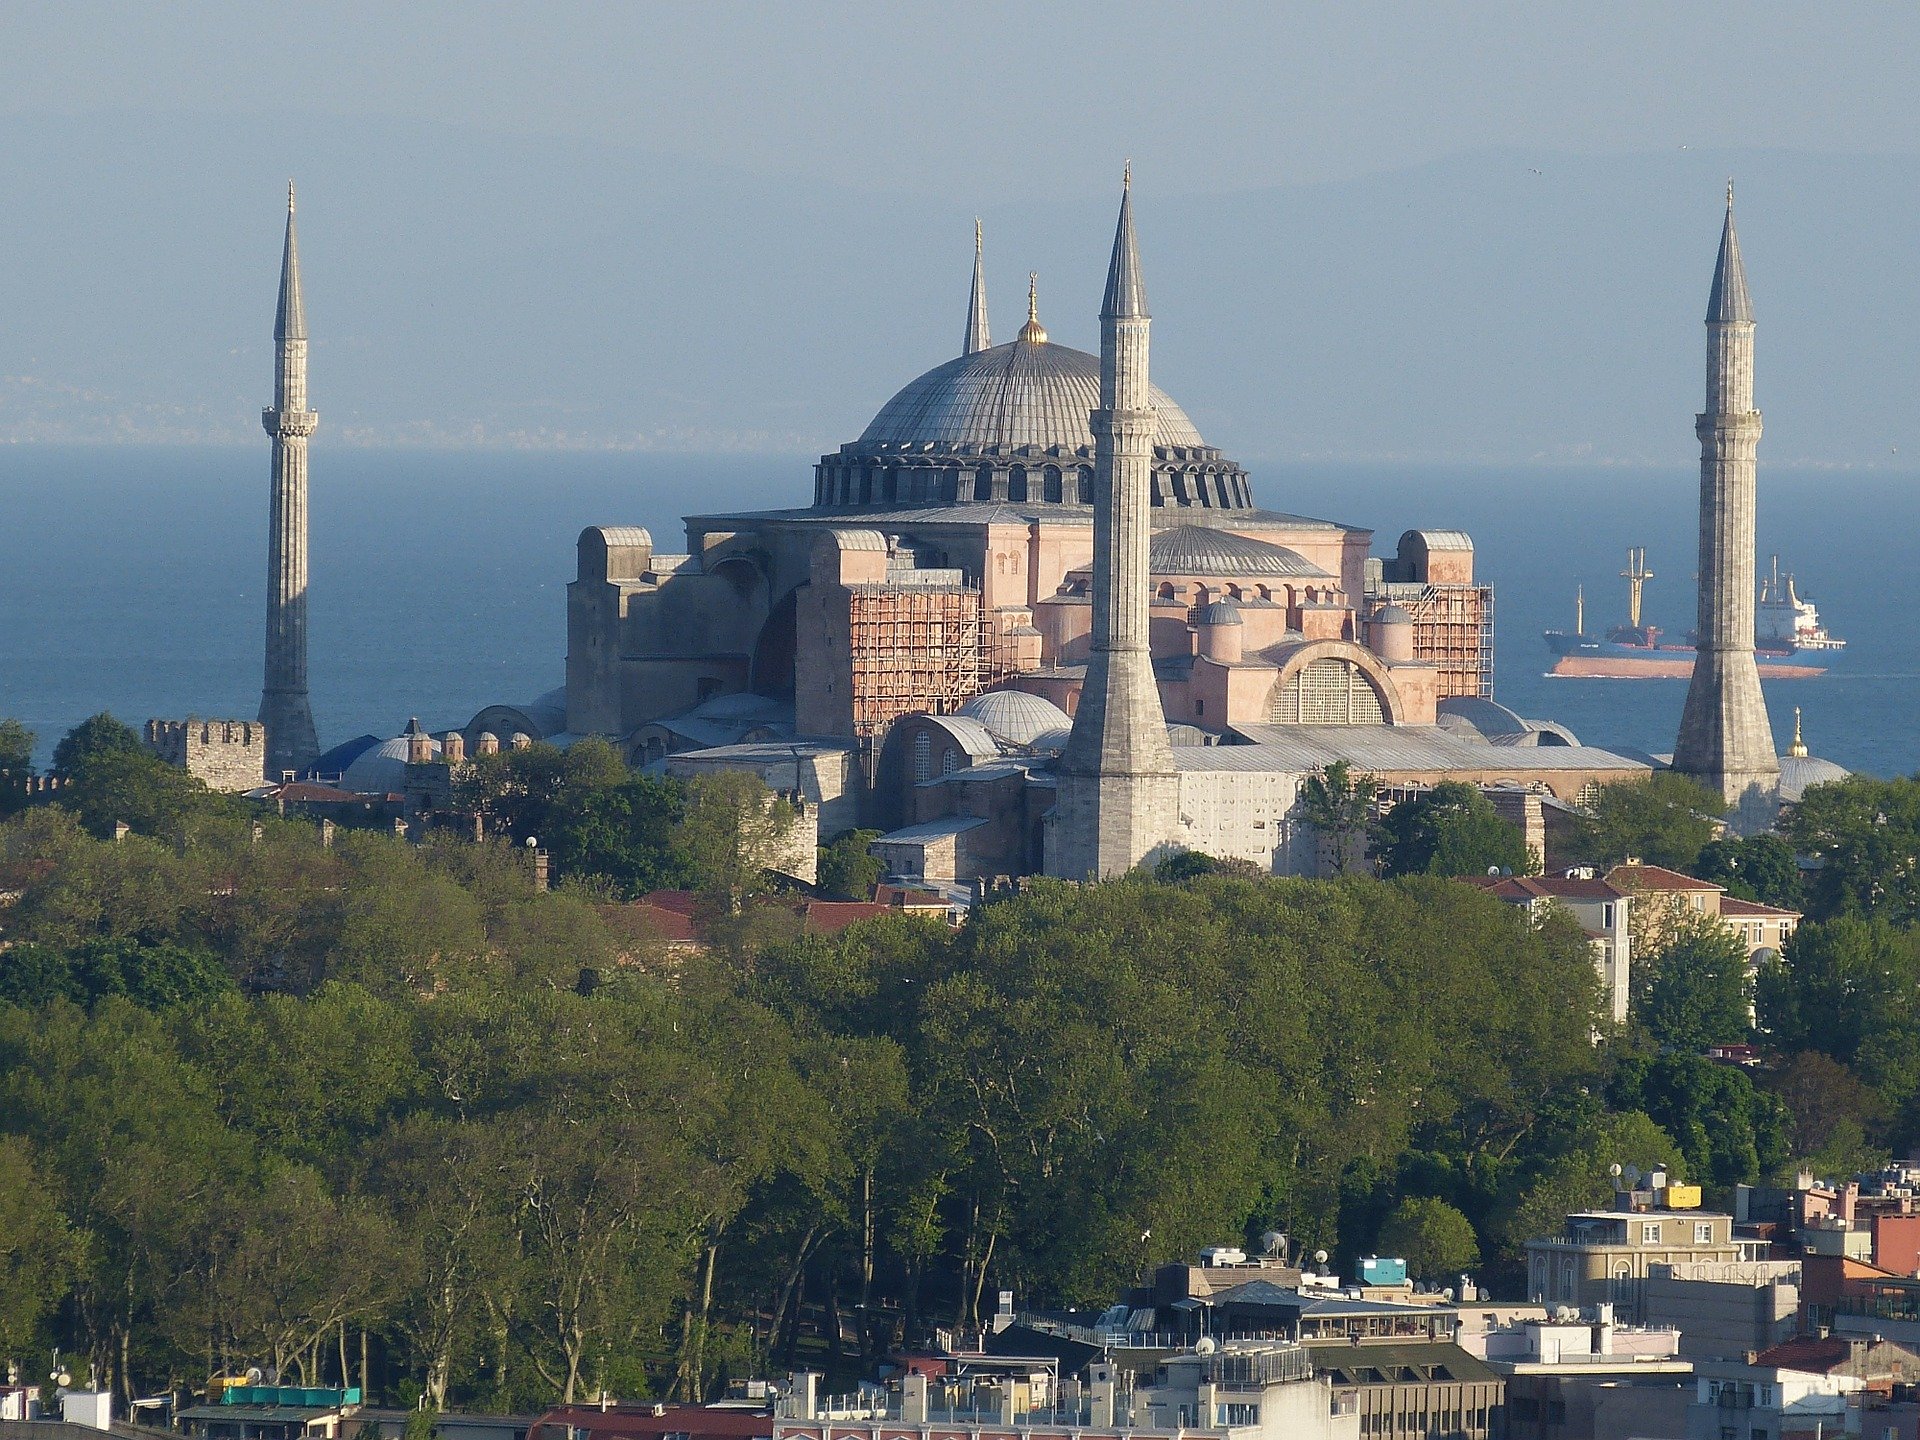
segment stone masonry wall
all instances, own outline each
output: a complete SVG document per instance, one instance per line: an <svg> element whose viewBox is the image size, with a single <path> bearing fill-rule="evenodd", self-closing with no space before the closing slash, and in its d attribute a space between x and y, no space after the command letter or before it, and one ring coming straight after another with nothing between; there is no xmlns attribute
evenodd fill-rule
<svg viewBox="0 0 1920 1440"><path fill-rule="evenodd" d="M257 721L189 719L182 721L150 719L145 726L145 743L161 759L199 778L212 789L227 792L242 792L263 784L266 773L266 727Z"/></svg>

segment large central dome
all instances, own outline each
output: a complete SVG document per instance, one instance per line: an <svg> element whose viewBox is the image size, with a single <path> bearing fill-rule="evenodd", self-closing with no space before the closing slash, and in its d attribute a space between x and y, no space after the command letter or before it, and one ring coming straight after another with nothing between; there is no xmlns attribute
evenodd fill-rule
<svg viewBox="0 0 1920 1440"><path fill-rule="evenodd" d="M914 379L883 406L857 442L863 447L1016 450L1026 447L1068 455L1092 452L1090 414L1100 403L1100 364L1098 356L1060 345L1023 339L958 357ZM1155 385L1151 393L1157 419L1154 444L1164 447L1203 447L1205 442L1180 406Z"/></svg>

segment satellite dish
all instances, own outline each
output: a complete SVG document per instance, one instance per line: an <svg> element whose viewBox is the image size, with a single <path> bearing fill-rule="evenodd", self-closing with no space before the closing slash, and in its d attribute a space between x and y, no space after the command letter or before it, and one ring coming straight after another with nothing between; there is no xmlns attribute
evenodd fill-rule
<svg viewBox="0 0 1920 1440"><path fill-rule="evenodd" d="M536 836L528 835L523 843L530 849L537 847L538 841Z"/></svg>
<svg viewBox="0 0 1920 1440"><path fill-rule="evenodd" d="M1322 1248L1314 1252L1314 1259L1317 1264L1324 1265L1327 1263L1329 1256L1328 1252Z"/></svg>
<svg viewBox="0 0 1920 1440"><path fill-rule="evenodd" d="M1636 1186L1642 1176L1638 1166L1629 1164L1624 1168L1623 1177L1629 1187Z"/></svg>
<svg viewBox="0 0 1920 1440"><path fill-rule="evenodd" d="M1449 1302L1455 1300L1455 1290L1451 1287L1447 1287L1441 1292L1444 1299Z"/></svg>
<svg viewBox="0 0 1920 1440"><path fill-rule="evenodd" d="M1278 1254L1283 1251L1287 1237L1284 1232L1269 1230L1261 1235L1261 1243L1265 1252L1270 1255Z"/></svg>
<svg viewBox="0 0 1920 1440"><path fill-rule="evenodd" d="M1619 1179L1623 1173L1623 1167L1617 1162L1609 1165L1608 1174L1615 1179Z"/></svg>
<svg viewBox="0 0 1920 1440"><path fill-rule="evenodd" d="M264 1373L258 1366L250 1366L245 1372L245 1381L250 1386L258 1386L264 1381Z"/></svg>
<svg viewBox="0 0 1920 1440"><path fill-rule="evenodd" d="M1199 1355L1212 1355L1218 1348L1218 1342L1209 1336L1203 1336L1195 1342L1195 1353Z"/></svg>
<svg viewBox="0 0 1920 1440"><path fill-rule="evenodd" d="M56 1370L50 1377L57 1386L63 1388L70 1386L72 1382L71 1374L64 1370Z"/></svg>
<svg viewBox="0 0 1920 1440"><path fill-rule="evenodd" d="M1487 869L1486 874L1491 877L1499 877L1502 873L1501 867L1497 865L1490 865Z"/></svg>

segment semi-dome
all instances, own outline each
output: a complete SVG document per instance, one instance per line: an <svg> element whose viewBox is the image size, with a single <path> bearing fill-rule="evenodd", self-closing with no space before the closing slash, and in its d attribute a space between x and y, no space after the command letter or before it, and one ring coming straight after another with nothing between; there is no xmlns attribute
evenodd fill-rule
<svg viewBox="0 0 1920 1440"><path fill-rule="evenodd" d="M963 704L956 713L977 721L999 741L1021 747L1033 747L1042 737L1071 728L1071 717L1061 708L1042 697L1023 691L1002 689L984 692Z"/></svg>
<svg viewBox="0 0 1920 1440"><path fill-rule="evenodd" d="M1334 578L1292 549L1224 530L1195 525L1179 525L1156 531L1150 542L1149 567L1152 574L1173 576L1272 577L1314 579Z"/></svg>
<svg viewBox="0 0 1920 1440"><path fill-rule="evenodd" d="M863 448L1017 449L1029 446L1070 455L1093 450L1090 413L1100 405L1100 360L1094 355L1054 343L1023 340L986 349L948 361L913 380L883 406L857 442ZM1183 409L1156 385L1151 393L1156 413L1155 445L1203 448L1205 443Z"/></svg>

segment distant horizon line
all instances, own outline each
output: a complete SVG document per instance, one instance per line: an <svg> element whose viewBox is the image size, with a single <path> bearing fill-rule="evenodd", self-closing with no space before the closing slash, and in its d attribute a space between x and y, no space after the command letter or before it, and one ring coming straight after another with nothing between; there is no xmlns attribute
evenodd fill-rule
<svg viewBox="0 0 1920 1440"><path fill-rule="evenodd" d="M335 452L464 455L638 456L693 459L766 459L810 464L838 447L784 447L750 444L656 445L620 442L538 443L525 442L337 438L327 449ZM1588 455L1473 456L1382 452L1301 452L1290 454L1248 452L1241 458L1246 467L1307 465L1364 466L1396 465L1427 469L1479 468L1632 471L1697 470L1697 457L1656 458ZM25 438L0 435L0 451L198 451L266 454L266 447L256 440L149 438ZM1878 460L1845 460L1826 457L1788 457L1762 461L1762 470L1814 473L1853 472L1894 476L1920 473L1920 465Z"/></svg>

